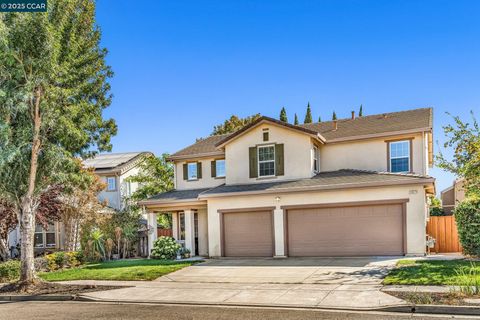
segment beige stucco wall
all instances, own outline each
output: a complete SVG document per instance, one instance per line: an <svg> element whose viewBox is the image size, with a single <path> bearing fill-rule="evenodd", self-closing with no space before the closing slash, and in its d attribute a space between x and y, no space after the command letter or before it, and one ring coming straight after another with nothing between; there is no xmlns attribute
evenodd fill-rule
<svg viewBox="0 0 480 320"><path fill-rule="evenodd" d="M217 158L211 158L195 160L189 162L202 162L202 178L197 180L189 181L183 179L183 164L188 163L185 161L180 161L175 163L175 170L176 188L177 190L192 189L211 188L225 183L225 178L216 178L211 176L211 161L214 161L216 159L221 159L221 157ZM226 169L227 171L227 164Z"/></svg>
<svg viewBox="0 0 480 320"><path fill-rule="evenodd" d="M412 140L413 164L413 172L420 174L427 174L428 170L426 163L425 146L424 135L419 134L414 135L398 136L386 138L352 141L339 143L335 143L323 145L320 149L321 167L321 171L333 171L341 169L357 169L379 171L387 171L387 142L384 140L415 138Z"/></svg>
<svg viewBox="0 0 480 320"><path fill-rule="evenodd" d="M311 138L307 135L290 130L285 128L270 124L262 124L227 144L225 148L226 160L226 184L238 184L285 180L292 179L307 178L313 176L312 165L312 143ZM249 148L259 145L275 144L276 143L284 143L284 175L271 178L249 178ZM269 129L269 142L263 142L263 129Z"/></svg>
<svg viewBox="0 0 480 320"><path fill-rule="evenodd" d="M198 237L199 255L202 256L208 256L208 213L206 208L204 209L202 208L197 211L198 219Z"/></svg>
<svg viewBox="0 0 480 320"><path fill-rule="evenodd" d="M220 218L218 212L221 209L234 209L254 207L264 207L275 206L279 208L284 205L314 204L344 202L370 201L404 199L409 199L407 206L407 245L406 252L410 255L423 255L425 252L425 234L427 207L426 206L426 198L423 186L419 185L413 185L409 186L399 186L343 190L281 194L238 196L234 197L222 197L208 200L208 222L209 244L209 255L215 257L221 255L220 240ZM275 228L283 228L283 223L274 223ZM275 230L275 234L283 234L283 230ZM278 203L274 200L277 196L281 197Z"/></svg>

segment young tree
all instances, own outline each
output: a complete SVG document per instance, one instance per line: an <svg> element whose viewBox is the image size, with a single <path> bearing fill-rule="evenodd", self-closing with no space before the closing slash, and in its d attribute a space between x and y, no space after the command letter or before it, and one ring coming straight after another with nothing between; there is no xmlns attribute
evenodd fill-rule
<svg viewBox="0 0 480 320"><path fill-rule="evenodd" d="M20 282L24 288L36 283L33 254L35 217L40 201L40 195L52 186L74 178L76 167L74 157L89 155L96 149L103 151L111 150L110 138L117 130L114 120L104 120L102 112L111 102L110 87L107 80L112 76L112 72L105 62L106 50L100 47L100 32L95 22L95 2L91 0L50 0L47 13L24 14L6 13L0 15L0 196L13 204L20 225L21 241L21 269Z"/></svg>
<svg viewBox="0 0 480 320"><path fill-rule="evenodd" d="M333 111L332 118L332 120L337 120L337 116L335 111Z"/></svg>
<svg viewBox="0 0 480 320"><path fill-rule="evenodd" d="M146 199L156 194L172 190L174 187L174 169L172 164L166 161L168 154L163 154L159 157L152 156L148 157L145 157L144 161L140 164L140 169L138 174L127 178L127 181L132 182L137 182L139 185L138 189L132 194L131 199L135 204L138 201Z"/></svg>
<svg viewBox="0 0 480 320"><path fill-rule="evenodd" d="M295 112L294 119L294 125L299 125L299 122L297 114Z"/></svg>
<svg viewBox="0 0 480 320"><path fill-rule="evenodd" d="M308 101L306 113L304 121L304 123L311 123L313 122L312 118L311 109L309 102Z"/></svg>
<svg viewBox="0 0 480 320"><path fill-rule="evenodd" d="M361 104L359 109L359 113L358 116L361 117L363 116L363 105Z"/></svg>
<svg viewBox="0 0 480 320"><path fill-rule="evenodd" d="M287 122L288 124L288 120L286 111L285 107L282 107L280 114L280 121Z"/></svg>
<svg viewBox="0 0 480 320"><path fill-rule="evenodd" d="M254 115L243 118L239 118L239 117L235 115L233 115L227 120L225 120L223 124L221 124L214 126L214 129L211 135L211 136L215 135L219 135L223 134L232 133L239 130L245 126L255 121L262 116L260 114L256 114Z"/></svg>
<svg viewBox="0 0 480 320"><path fill-rule="evenodd" d="M458 177L465 177L465 184L464 186L467 196L475 195L480 195L480 127L472 111L471 113L472 123L464 122L457 116L453 117L454 123L443 127L447 139L444 144L444 148L453 148L454 154L453 159L449 160L440 152L436 158L437 165L441 168L454 174Z"/></svg>

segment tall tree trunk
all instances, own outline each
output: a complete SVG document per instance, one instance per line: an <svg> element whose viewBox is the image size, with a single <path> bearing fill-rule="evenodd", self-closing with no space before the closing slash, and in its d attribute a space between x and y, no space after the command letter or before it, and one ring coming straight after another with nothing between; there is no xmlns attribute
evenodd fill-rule
<svg viewBox="0 0 480 320"><path fill-rule="evenodd" d="M0 237L0 261L5 261L10 257L9 244L9 238L8 233L6 238L4 238Z"/></svg>
<svg viewBox="0 0 480 320"><path fill-rule="evenodd" d="M26 285L35 284L36 278L34 264L34 243L35 221L35 212L37 208L34 199L34 194L35 190L38 166L38 157L40 152L41 144L40 136L41 122L40 108L41 88L36 88L34 96L31 102L32 112L31 112L33 128L32 146L30 164L30 170L28 180L28 188L26 193L22 200L18 220L20 224L21 244L21 266L20 281Z"/></svg>

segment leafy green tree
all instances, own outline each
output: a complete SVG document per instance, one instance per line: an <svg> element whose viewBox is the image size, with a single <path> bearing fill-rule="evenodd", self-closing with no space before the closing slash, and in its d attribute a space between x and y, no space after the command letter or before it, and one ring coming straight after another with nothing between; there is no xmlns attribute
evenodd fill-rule
<svg viewBox="0 0 480 320"><path fill-rule="evenodd" d="M214 126L213 132L212 132L211 136L232 133L239 130L245 126L255 121L262 116L260 114L256 114L254 115L243 118L241 118L235 115L232 115L229 119L224 121L224 123Z"/></svg>
<svg viewBox="0 0 480 320"><path fill-rule="evenodd" d="M437 197L433 197L431 198L430 209L430 215L433 216L443 216L444 214L444 210L443 210L441 201Z"/></svg>
<svg viewBox="0 0 480 320"><path fill-rule="evenodd" d="M294 119L294 125L299 125L299 122L297 114L295 112Z"/></svg>
<svg viewBox="0 0 480 320"><path fill-rule="evenodd" d="M309 102L308 101L306 113L304 121L304 123L311 123L313 122L312 118L311 109Z"/></svg>
<svg viewBox="0 0 480 320"><path fill-rule="evenodd" d="M138 201L146 199L156 194L168 191L173 190L174 186L174 169L173 164L167 161L168 155L165 153L158 157L154 156L145 157L144 161L139 166L140 169L138 174L128 177L126 181L139 183L138 189L132 194L131 199L134 205Z"/></svg>
<svg viewBox="0 0 480 320"><path fill-rule="evenodd" d="M333 111L332 118L332 120L337 120L337 116L335 111Z"/></svg>
<svg viewBox="0 0 480 320"><path fill-rule="evenodd" d="M480 127L472 111L471 111L472 123L462 121L457 115L453 117L454 123L443 127L447 139L444 144L444 148L452 148L454 152L453 159L447 159L441 151L436 158L437 165L441 168L452 173L456 176L465 178L465 184L464 186L467 197L474 195L480 195Z"/></svg>
<svg viewBox="0 0 480 320"><path fill-rule="evenodd" d="M280 114L280 121L287 122L288 124L288 120L286 111L285 107L282 107Z"/></svg>
<svg viewBox="0 0 480 320"><path fill-rule="evenodd" d="M33 252L35 221L35 216L42 193L53 185L79 178L80 171L74 157L91 155L96 150L111 151L110 137L117 132L115 121L103 119L103 110L111 104L109 79L113 73L105 62L106 50L100 46L100 31L95 22L95 2L91 0L49 0L47 13L4 13L0 15L0 197L12 203L17 213L21 235L21 283L24 288L36 283Z"/></svg>
<svg viewBox="0 0 480 320"><path fill-rule="evenodd" d="M361 117L363 116L363 105L361 104L359 109L359 113L358 116Z"/></svg>

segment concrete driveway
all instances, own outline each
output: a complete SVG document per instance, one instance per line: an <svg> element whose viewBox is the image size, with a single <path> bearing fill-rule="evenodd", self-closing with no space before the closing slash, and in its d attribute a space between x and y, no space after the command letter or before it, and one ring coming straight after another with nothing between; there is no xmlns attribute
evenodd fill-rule
<svg viewBox="0 0 480 320"><path fill-rule="evenodd" d="M382 278L398 259L391 257L369 257L367 258L318 258L258 259L230 259L212 260L183 269L150 282L100 281L73 281L69 283L77 283L99 285L120 285L132 287L106 291L94 292L82 295L86 298L119 302L145 302L257 306L280 307L284 306L310 308L344 308L361 310L406 305L404 301L380 291Z"/></svg>
<svg viewBox="0 0 480 320"><path fill-rule="evenodd" d="M298 258L276 259L269 258L261 259L226 259L212 260L189 267L160 278L155 281L207 283L261 283L284 284L368 284L373 285L380 284L390 267L394 266L400 257L359 257L357 258Z"/></svg>

